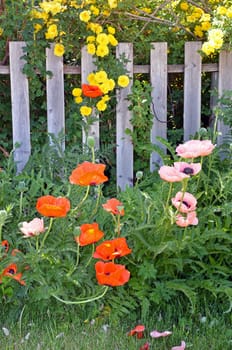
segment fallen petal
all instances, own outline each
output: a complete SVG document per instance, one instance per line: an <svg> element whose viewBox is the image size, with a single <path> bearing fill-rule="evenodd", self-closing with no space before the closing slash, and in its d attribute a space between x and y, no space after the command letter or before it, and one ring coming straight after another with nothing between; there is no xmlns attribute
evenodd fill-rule
<svg viewBox="0 0 232 350"><path fill-rule="evenodd" d="M172 347L172 349L170 350L185 350L186 344L184 341L181 341L181 345L179 346Z"/></svg>
<svg viewBox="0 0 232 350"><path fill-rule="evenodd" d="M156 330L155 330L151 332L150 331L150 336L153 338L165 337L170 335L173 333L169 331L160 332Z"/></svg>
<svg viewBox="0 0 232 350"><path fill-rule="evenodd" d="M7 328L3 327L2 328L3 332L5 336L9 336L10 332Z"/></svg>

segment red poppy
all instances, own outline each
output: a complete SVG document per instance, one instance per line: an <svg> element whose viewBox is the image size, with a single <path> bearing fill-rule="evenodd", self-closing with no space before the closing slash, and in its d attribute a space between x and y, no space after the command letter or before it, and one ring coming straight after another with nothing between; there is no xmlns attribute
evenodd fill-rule
<svg viewBox="0 0 232 350"><path fill-rule="evenodd" d="M123 216L124 214L123 204L118 200L115 198L113 198L109 200L104 204L102 206L105 210L115 215L119 215Z"/></svg>
<svg viewBox="0 0 232 350"><path fill-rule="evenodd" d="M7 253L9 249L9 242L7 240L3 240L1 243L2 247L4 247L5 252Z"/></svg>
<svg viewBox="0 0 232 350"><path fill-rule="evenodd" d="M105 263L101 261L98 261L95 265L96 274L96 278L97 278L99 284L103 285L114 286L121 286L128 282L128 281L130 277L130 272L126 269L124 265L116 264L112 262Z"/></svg>
<svg viewBox="0 0 232 350"><path fill-rule="evenodd" d="M108 179L104 174L104 171L106 166L103 164L97 164L85 161L81 164L78 165L72 172L69 178L71 184L74 184L82 186L97 185L101 184L109 180Z"/></svg>
<svg viewBox="0 0 232 350"><path fill-rule="evenodd" d="M93 255L94 258L98 258L104 260L111 260L130 254L132 250L127 246L126 238L122 237L120 238L116 238L112 240L109 240L105 241L98 246L97 245L96 250Z"/></svg>
<svg viewBox="0 0 232 350"><path fill-rule="evenodd" d="M82 92L84 96L92 98L95 98L103 95L103 93L99 87L97 86L85 84L82 84Z"/></svg>
<svg viewBox="0 0 232 350"><path fill-rule="evenodd" d="M9 277L17 281L22 285L25 285L25 281L21 279L22 277L22 273L17 273L17 265L15 263L11 263L13 264L8 265L3 271L1 275L1 277L5 277L3 276ZM0 277L0 281L1 283L1 279Z"/></svg>
<svg viewBox="0 0 232 350"><path fill-rule="evenodd" d="M44 216L51 217L65 217L70 209L70 202L67 198L63 197L56 197L49 195L48 195L40 197L37 201L36 208L39 213Z"/></svg>
<svg viewBox="0 0 232 350"><path fill-rule="evenodd" d="M140 347L140 350L149 350L150 348L150 343L146 342L145 344Z"/></svg>
<svg viewBox="0 0 232 350"><path fill-rule="evenodd" d="M99 231L99 227L97 223L93 223L91 224L82 224L80 227L80 235L76 237L75 238L76 242L81 246L85 246L96 242L100 240L104 235L104 234L100 229Z"/></svg>
<svg viewBox="0 0 232 350"><path fill-rule="evenodd" d="M135 334L138 339L139 337L139 339L144 337L144 333L145 327L144 325L138 325L127 334L130 336L134 336Z"/></svg>

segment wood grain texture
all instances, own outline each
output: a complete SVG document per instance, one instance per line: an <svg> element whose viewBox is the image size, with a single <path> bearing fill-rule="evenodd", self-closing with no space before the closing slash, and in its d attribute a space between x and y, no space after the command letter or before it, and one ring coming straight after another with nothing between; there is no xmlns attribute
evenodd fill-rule
<svg viewBox="0 0 232 350"><path fill-rule="evenodd" d="M201 68L202 60L200 55L198 52L201 47L201 42L195 42L191 43L187 42L185 45L185 59L184 82L184 114L183 118L184 136L184 140L186 141L197 132L198 132L201 126L201 72L202 74Z"/></svg>
<svg viewBox="0 0 232 350"><path fill-rule="evenodd" d="M152 87L152 94L151 92L152 101L151 110L154 116L153 120L153 124L151 132L151 143L158 146L165 152L167 151L162 144L157 140L157 135L165 139L167 138L167 43L153 43L150 56L150 79ZM150 170L153 171L158 168L162 165L162 160L158 153L152 152L150 159Z"/></svg>
<svg viewBox="0 0 232 350"><path fill-rule="evenodd" d="M22 71L25 61L20 58L24 55L23 48L25 46L25 42L11 42L9 46L10 72L11 97L12 113L13 144L14 148L14 161L16 162L17 172L21 172L26 164L30 156L31 152L30 129L30 122L29 99L29 91L28 80Z"/></svg>
<svg viewBox="0 0 232 350"><path fill-rule="evenodd" d="M125 67L128 72L129 77L131 78L130 83L127 87L122 89L118 89L117 94L116 119L116 157L117 167L116 171L117 175L117 187L123 190L128 186L133 186L133 146L131 137L124 132L128 129L132 131L133 129L132 125L130 121L132 115L128 108L130 102L126 99L129 93L130 95L133 82L133 45L130 43L120 43L117 48L117 57L119 58L123 54L127 61Z"/></svg>
<svg viewBox="0 0 232 350"><path fill-rule="evenodd" d="M55 56L53 52L54 50L54 44L52 44L51 47L46 49L46 70L51 72L53 76L47 76L46 82L47 90L47 121L48 133L53 134L56 138L62 132L64 135L65 131L65 121L64 98L64 83L63 62L63 58ZM61 148L64 149L65 145L64 139L61 142Z"/></svg>

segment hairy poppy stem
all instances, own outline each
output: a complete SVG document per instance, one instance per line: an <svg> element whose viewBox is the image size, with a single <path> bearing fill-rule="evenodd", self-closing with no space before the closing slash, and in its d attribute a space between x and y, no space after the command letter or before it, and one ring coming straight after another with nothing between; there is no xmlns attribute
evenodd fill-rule
<svg viewBox="0 0 232 350"><path fill-rule="evenodd" d="M93 296L93 297L80 300L73 301L65 300L64 300L60 298L54 294L51 294L51 296L52 296L59 301L67 305L75 305L88 303L102 298L106 293L107 292L109 287L107 286L106 286L103 292L100 294Z"/></svg>
<svg viewBox="0 0 232 350"><path fill-rule="evenodd" d="M93 254L95 249L95 246L93 242L92 247L92 252L88 261L86 265L86 267L89 265L92 259Z"/></svg>
<svg viewBox="0 0 232 350"><path fill-rule="evenodd" d="M165 209L167 210L169 203L172 191L173 185L173 184L171 181L169 184L169 190L166 202Z"/></svg>
<svg viewBox="0 0 232 350"><path fill-rule="evenodd" d="M76 269L79 263L80 255L80 246L81 245L77 244L76 258L76 262L74 266L67 274L67 276L71 276Z"/></svg>
<svg viewBox="0 0 232 350"><path fill-rule="evenodd" d="M50 218L49 226L47 231L44 235L43 239L40 246L40 249L42 249L47 238L51 230L52 225L54 220L54 218Z"/></svg>
<svg viewBox="0 0 232 350"><path fill-rule="evenodd" d="M89 184L87 187L87 188L86 192L84 196L77 206L71 211L72 213L76 211L84 202L87 198L89 194L90 186Z"/></svg>

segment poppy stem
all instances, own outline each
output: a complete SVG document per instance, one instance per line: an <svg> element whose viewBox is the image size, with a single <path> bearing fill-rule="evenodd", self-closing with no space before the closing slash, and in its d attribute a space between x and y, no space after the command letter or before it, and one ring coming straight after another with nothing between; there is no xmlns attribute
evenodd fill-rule
<svg viewBox="0 0 232 350"><path fill-rule="evenodd" d="M52 216L50 219L49 226L47 231L44 235L43 239L40 246L40 249L42 249L47 238L51 230L54 219Z"/></svg>
<svg viewBox="0 0 232 350"><path fill-rule="evenodd" d="M64 300L60 298L54 294L51 294L51 296L52 296L59 301L67 305L73 305L84 304L100 299L105 295L108 290L109 287L107 285L101 294L98 294L92 297L74 301Z"/></svg>
<svg viewBox="0 0 232 350"><path fill-rule="evenodd" d="M80 257L79 250L80 246L81 245L77 244L76 258L76 262L74 266L67 274L67 276L71 276L76 269L79 263L79 259Z"/></svg>
<svg viewBox="0 0 232 350"><path fill-rule="evenodd" d="M92 252L88 261L86 265L86 267L89 265L92 259L93 254L95 249L95 246L93 242L92 247Z"/></svg>
<svg viewBox="0 0 232 350"><path fill-rule="evenodd" d="M169 203L172 191L173 185L173 184L171 181L169 184L169 190L166 202L165 208L167 211Z"/></svg>
<svg viewBox="0 0 232 350"><path fill-rule="evenodd" d="M97 199L95 207L92 213L92 217L93 216L96 214L99 204L100 199L102 194L101 188L100 186L96 186L98 187Z"/></svg>
<svg viewBox="0 0 232 350"><path fill-rule="evenodd" d="M85 195L84 196L77 206L71 211L72 213L76 211L83 203L87 198L89 194L90 186L91 185L88 185L86 191Z"/></svg>
<svg viewBox="0 0 232 350"><path fill-rule="evenodd" d="M201 175L200 177L200 173L199 172L198 176L196 188L196 191L198 191L198 190L200 179ZM201 168L202 169L203 160L203 156L201 156L201 162L200 160ZM209 173L208 174L209 176ZM207 193L207 190L206 191Z"/></svg>

